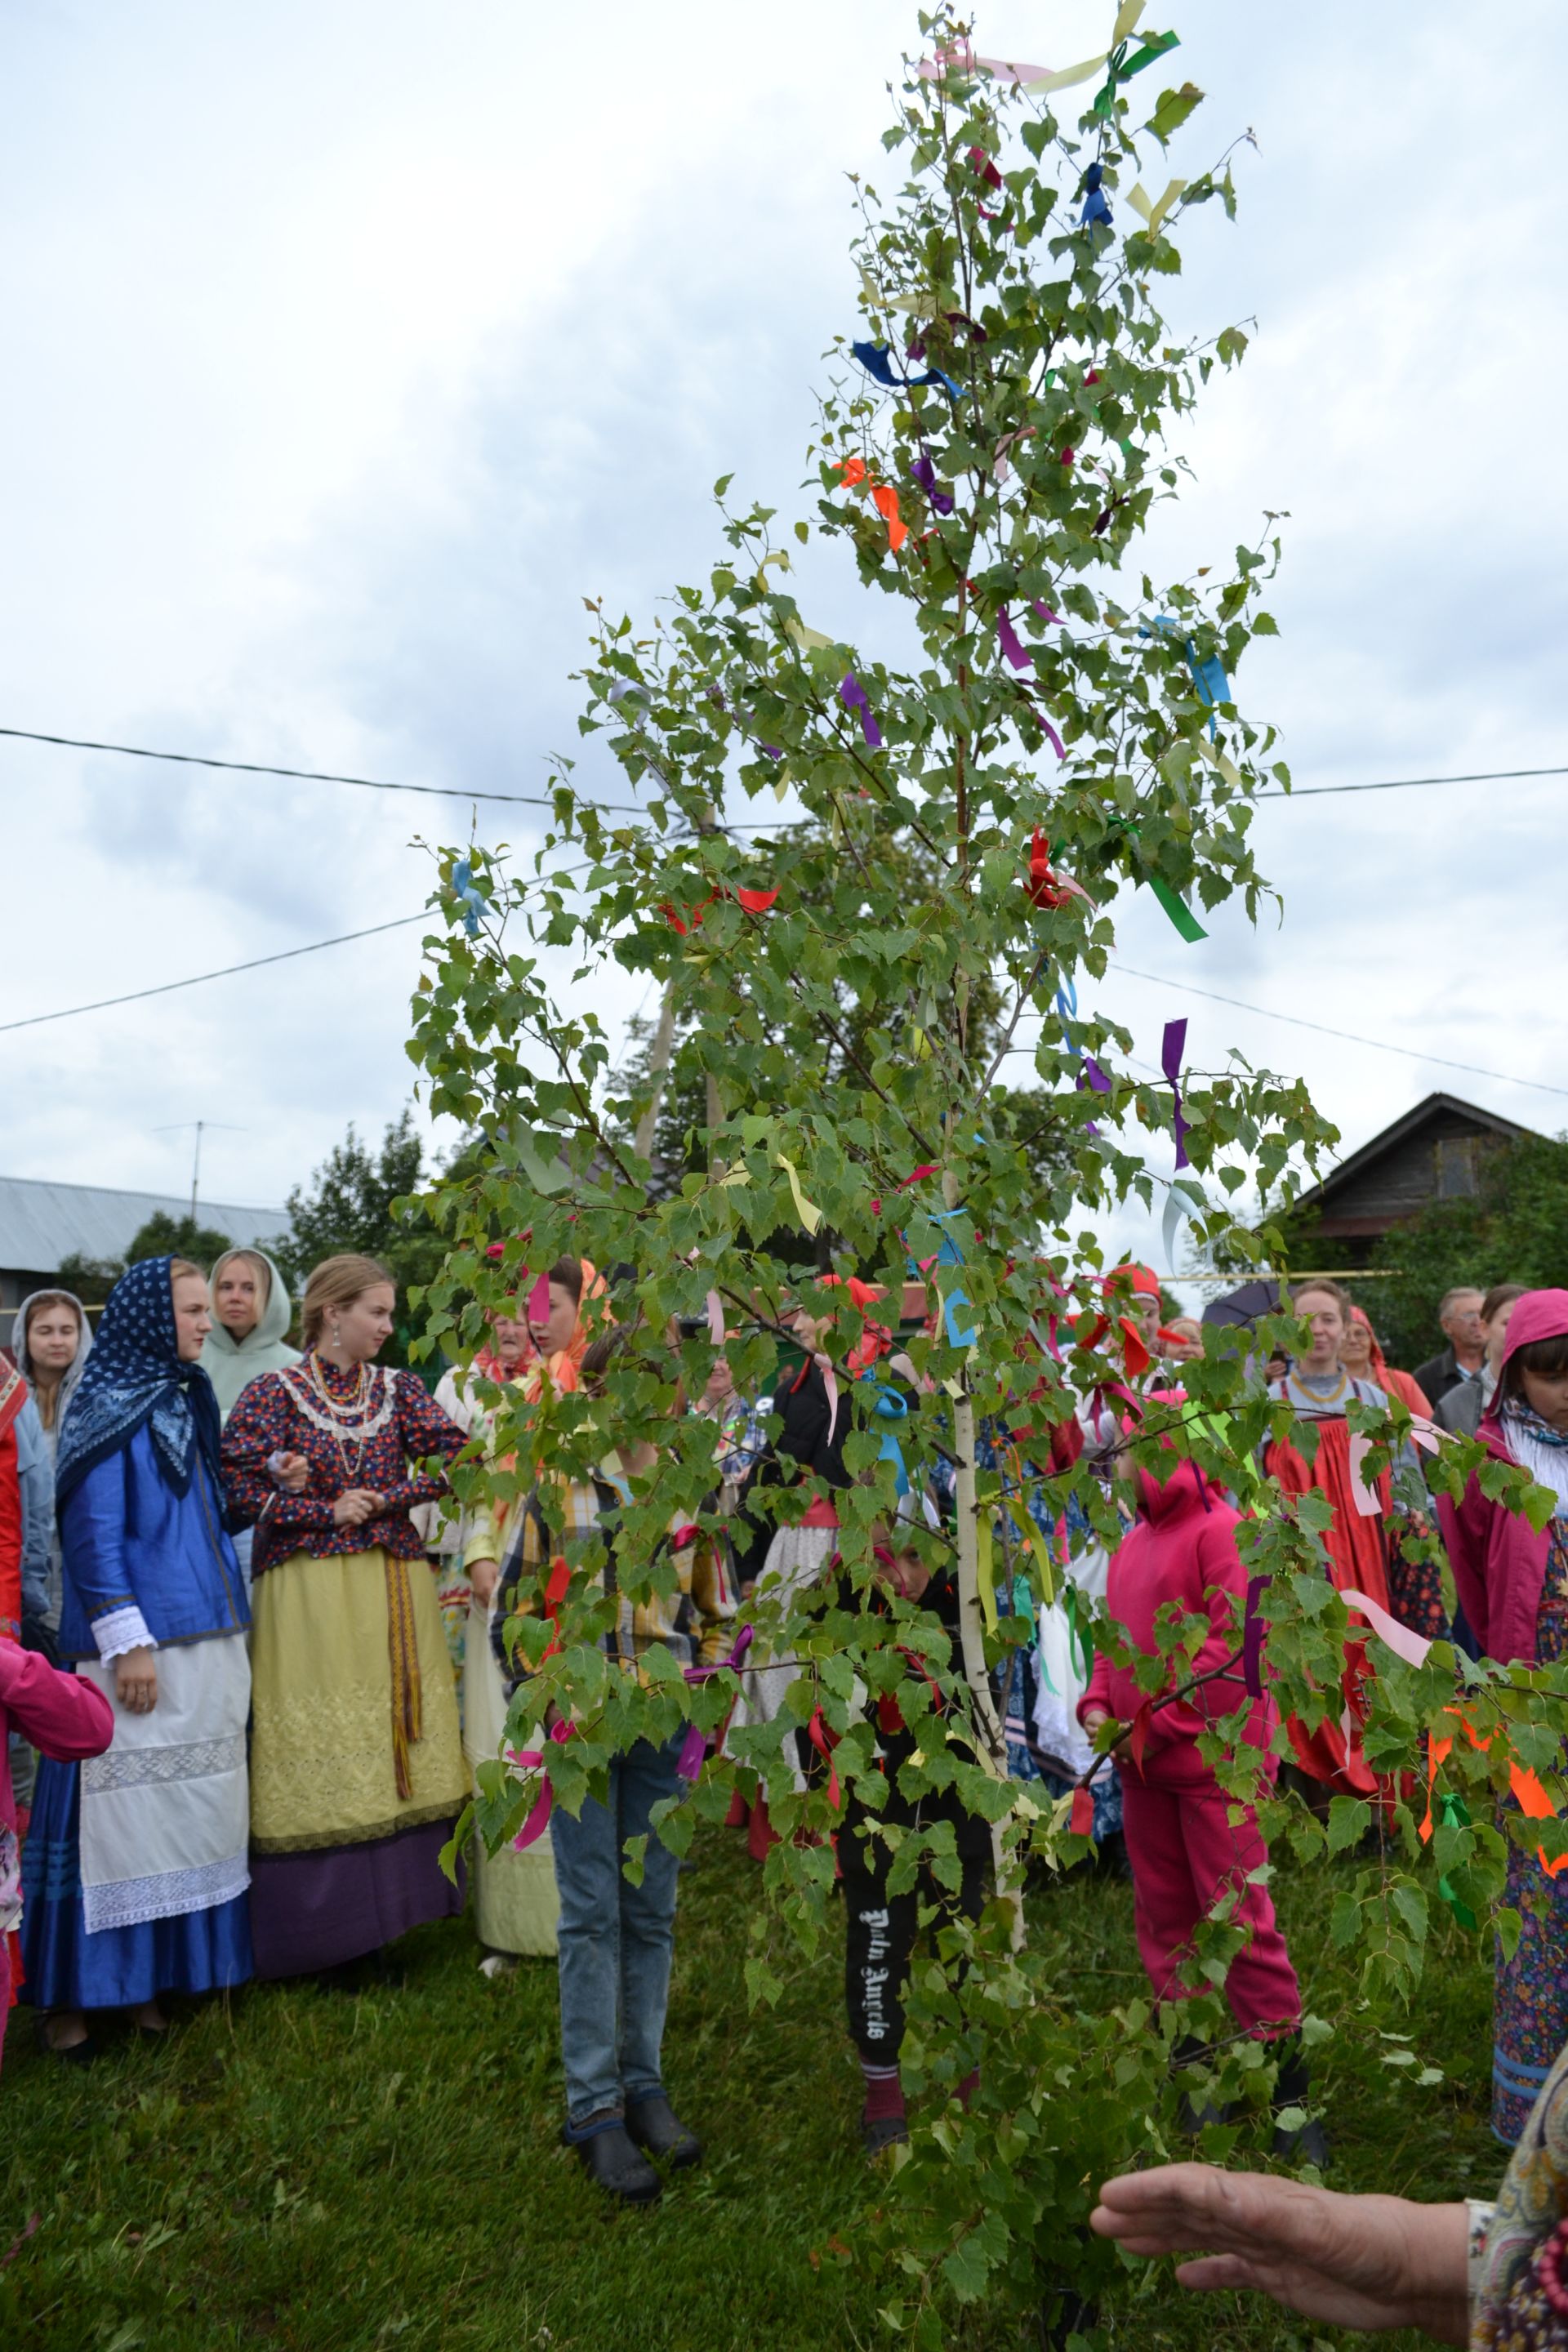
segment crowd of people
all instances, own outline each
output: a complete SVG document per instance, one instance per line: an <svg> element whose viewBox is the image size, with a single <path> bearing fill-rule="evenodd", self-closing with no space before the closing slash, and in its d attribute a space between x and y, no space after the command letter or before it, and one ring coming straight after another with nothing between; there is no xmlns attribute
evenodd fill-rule
<svg viewBox="0 0 1568 2352"><path fill-rule="evenodd" d="M241 1248L205 1272L177 1256L132 1265L94 1323L72 1293L48 1288L22 1303L0 1379L0 2030L18 1996L38 2010L40 2041L61 2063L90 2063L110 2011L153 2038L169 2030L164 2000L301 1974L354 1981L409 1927L458 1913L468 1892L439 1862L482 1761L495 1755L522 1656L502 1628L552 1600L563 1559L600 1540L605 1591L617 1591L615 1527L652 1447L608 1442L591 1480L543 1473L528 1496L459 1509L446 1474L463 1448L491 1445L484 1395L514 1386L524 1404L600 1383L624 1340L604 1278L586 1259L563 1258L520 1312L497 1316L473 1370L426 1385L378 1361L394 1328L395 1286L374 1260L344 1255L315 1268L295 1309L275 1263ZM1350 1646L1339 1716L1288 1725L1235 1667L1248 1475L1226 1486L1188 1461L1130 1474L1124 1437L1151 1397L1177 1398L1202 1328L1163 1314L1158 1279L1129 1265L1108 1276L1106 1327L1119 1377L1049 1431L981 1430L981 1463L1004 1474L997 1536L1008 1560L1027 1513L1068 1570L1063 1594L1037 1613L1026 1579L1003 1578L1002 1605L1033 1617L998 1693L1013 1771L1055 1795L1088 1791L1096 1841L1131 1872L1138 1944L1156 2000L1178 2003L1195 1985L1194 1937L1227 1893L1246 1934L1224 1987L1240 2032L1275 2044L1278 2108L1308 2107L1299 1982L1271 1903L1258 1817L1223 1790L1202 1743L1225 1720L1269 1759L1283 1750L1309 1793L1378 1795L1362 1741L1365 1655ZM1308 1344L1259 1371L1316 1446L1271 1439L1258 1464L1287 1493L1324 1498L1326 1573L1414 1631L1504 1661L1555 1662L1568 1646L1568 1292L1452 1291L1442 1304L1445 1349L1413 1376L1388 1366L1367 1316L1332 1279L1309 1277L1288 1301ZM732 1655L737 1617L752 1593L872 1608L914 1599L957 1635L956 1573L930 1569L908 1523L939 1526L953 1499L939 1473L879 1528L872 1592L857 1599L837 1559L847 1439L858 1426L896 1430L919 1379L865 1285L847 1285L858 1336L836 1379L833 1318L794 1312L800 1360L772 1397L738 1397L722 1352L692 1410L712 1419L716 1509L667 1530L672 1589L621 1602L605 1645L620 1670L646 1677L655 1650L696 1675ZM667 2097L662 2060L679 1864L650 1829L658 1805L679 1795L679 1745L641 1741L613 1763L605 1799L551 1814L548 1839L472 1854L472 1893L488 1969L552 1950L558 1958L567 2141L608 2193L638 2204L702 2150ZM835 1840L845 1910L847 2018L865 2076L860 2130L870 2153L908 2136L900 2069L904 1991L921 1912L976 1917L990 1887L990 1836L951 1793L905 1798L899 1768L915 1744L896 1693L880 1695L875 1732L889 1786L875 1825L851 1790ZM1541 2133L1568 2028L1568 1886L1514 1845L1508 1892L1525 1926L1497 1969L1494 2127L1508 2146ZM1427 1498L1416 1449L1373 1478L1347 1409L1394 1397L1421 1429L1461 1432L1552 1491L1560 1507L1540 1535L1472 1481L1459 1504ZM1172 1610L1210 1619L1211 1637L1152 1713L1148 1678L1082 1642L1083 1605L1100 1596L1141 1655ZM1096 2225L1150 2247L1218 2212L1198 2167L1160 2207L1112 2183ZM952 1825L960 1885L889 1892L888 1823L926 1830ZM1102 1477L1121 1539L1104 1544L1078 1504L1058 1507L1051 1475L1085 1461ZM755 1644L743 1667L743 1718L775 1721L795 1669ZM732 1816L760 1858L775 1837L763 1785ZM1326 2161L1321 2118L1279 2125L1279 2152ZM782 1748L796 1788L817 1769L802 1741ZM808 1486L805 1514L769 1507L769 1489ZM647 1837L640 1876L621 1869L626 1842Z"/></svg>

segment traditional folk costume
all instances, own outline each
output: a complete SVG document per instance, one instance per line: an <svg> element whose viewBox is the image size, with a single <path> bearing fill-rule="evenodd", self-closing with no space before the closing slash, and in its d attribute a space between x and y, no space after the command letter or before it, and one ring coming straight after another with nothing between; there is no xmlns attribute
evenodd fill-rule
<svg viewBox="0 0 1568 2352"><path fill-rule="evenodd" d="M1460 1601L1485 1655L1504 1664L1552 1664L1568 1657L1568 1438L1544 1423L1519 1398L1500 1398L1510 1358L1525 1344L1568 1335L1568 1290L1529 1292L1517 1301L1508 1329L1498 1391L1478 1433L1493 1458L1523 1468L1558 1497L1553 1515L1539 1535L1526 1517L1487 1497L1473 1476L1459 1504L1441 1496L1437 1508ZM1547 1874L1533 1847L1521 1848L1509 1840L1506 1899L1523 1923L1512 1958L1497 1949L1494 2005L1493 2130L1505 2144L1513 2145L1568 2033L1568 1869Z"/></svg>
<svg viewBox="0 0 1568 2352"><path fill-rule="evenodd" d="M52 1633L58 1630L63 1591L63 1570L55 1496L55 1474L60 1433L71 1401L81 1380L93 1341L88 1311L73 1293L53 1291L30 1294L16 1310L13 1323L13 1354L32 1397L37 1433L36 1448L42 1455L35 1476L29 1479L27 1462L23 1462L23 1501L28 1551L43 1550L45 1582L41 1612L43 1622ZM27 1343L28 1318L36 1299L42 1296L66 1298L76 1311L79 1335L75 1357L51 1392L43 1390ZM26 1415L18 1424L19 1446L26 1451ZM36 1538L31 1523L38 1523Z"/></svg>
<svg viewBox="0 0 1568 2352"><path fill-rule="evenodd" d="M60 1435L56 1481L65 1576L58 1649L112 1706L115 1736L109 1752L85 1763L42 1761L24 1860L23 1949L28 1998L48 2008L95 2009L140 2005L168 1990L196 1993L238 1985L250 1976L246 1728L250 1699L247 1600L224 1519L218 1479L218 1410L206 1373L178 1357L168 1256L133 1265L114 1287ZM142 1647L156 1652L157 1703L146 1715L122 1708L116 1696L114 1660Z"/></svg>
<svg viewBox="0 0 1568 2352"><path fill-rule="evenodd" d="M1447 1619L1431 1622L1426 1580L1404 1576L1390 1472L1384 1471L1374 1480L1352 1471L1347 1406L1352 1400L1381 1412L1387 1409L1384 1391L1337 1370L1327 1376L1308 1375L1299 1369L1268 1387L1271 1399L1289 1403L1297 1418L1316 1424L1319 1445L1311 1466L1289 1440L1268 1440L1262 1451L1263 1466L1288 1496L1320 1491L1332 1507L1332 1521L1324 1538L1329 1578L1339 1591L1352 1588L1396 1616L1413 1609L1415 1630L1433 1639L1447 1634ZM1352 1726L1348 1747L1341 1716L1334 1711L1310 1734L1298 1718L1287 1725L1297 1763L1306 1774L1340 1792L1371 1799L1381 1787L1366 1760L1355 1731L1366 1717L1362 1694L1370 1669L1363 1643L1347 1644L1342 1697Z"/></svg>
<svg viewBox="0 0 1568 2352"><path fill-rule="evenodd" d="M409 1510L446 1491L446 1475L409 1465L449 1462L465 1440L412 1373L363 1363L342 1371L312 1350L298 1366L264 1373L244 1389L223 1433L223 1477L233 1515L255 1524L254 1723L252 1747L252 1912L258 1975L271 1978L323 1969L365 1955L419 1924L459 1913L463 1898L437 1861L468 1794L454 1686L433 1583ZM353 1488L370 1488L384 1498L376 1517L354 1527L333 1524L333 1500ZM310 1469L301 1494L279 1493L267 1467L275 1452L304 1454Z"/></svg>

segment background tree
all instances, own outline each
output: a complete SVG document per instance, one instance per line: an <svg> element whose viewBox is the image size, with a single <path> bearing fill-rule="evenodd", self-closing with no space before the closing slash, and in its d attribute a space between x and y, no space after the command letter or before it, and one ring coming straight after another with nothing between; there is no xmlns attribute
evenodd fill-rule
<svg viewBox="0 0 1568 2352"><path fill-rule="evenodd" d="M1393 1228L1379 1246L1379 1264L1391 1271L1394 1279L1349 1285L1376 1326L1391 1361L1413 1367L1443 1345L1436 1310L1444 1292L1468 1284L1481 1290L1509 1279L1531 1287L1568 1287L1568 1139L1526 1136L1501 1144L1481 1157L1478 1191L1471 1196L1433 1201L1415 1217Z"/></svg>
<svg viewBox="0 0 1568 2352"><path fill-rule="evenodd" d="M1278 550L1270 538L1158 589L1133 555L1152 508L1182 482L1171 440L1213 368L1241 358L1245 336L1175 337L1154 304L1186 208L1234 197L1225 163L1151 199L1133 177L1200 102L1192 84L1163 90L1134 130L1129 88L1176 36L1131 37L1143 10L1126 0L1079 121L1056 117L1050 81L976 62L950 15L921 20L935 48L905 79L888 141L910 175L889 204L858 187L861 323L838 343L811 452L816 512L778 535L771 510L720 506L721 560L650 627L596 607L584 720L647 800L645 822L603 816L562 768L534 877L474 848L443 855L437 901L447 919L416 996L414 1043L433 1108L483 1135L486 1156L430 1197L449 1251L425 1295L430 1341L473 1349L482 1309L568 1248L612 1271L614 1311L630 1333L604 1388L500 1413L498 1488L591 1472L609 1436L656 1441L658 1466L627 1507L616 1562L623 1596L672 1578L657 1541L673 1518L701 1519L713 1482L711 1423L674 1411L708 1376L721 1322L739 1385L755 1388L771 1360L784 1298L773 1235L800 1236L794 1294L832 1322L824 1352L851 1399L860 1318L811 1270L820 1237L890 1289L914 1263L931 1273L933 1330L910 1343L921 1382L899 1440L910 1477L955 1466L954 1519L909 1533L930 1563L957 1561L960 1643L912 1602L869 1609L874 1531L896 1510L897 1471L876 1428L856 1428L845 1457L864 1482L837 1497L850 1608L834 1582L753 1610L761 1637L802 1664L777 1723L744 1728L658 1830L677 1849L762 1773L780 1831L764 1881L807 1949L827 1917L840 1789L882 1802L865 1697L898 1690L920 1744L904 1791L952 1790L994 1826L1002 1900L918 1979L912 2067L931 2095L886 2210L891 2322L932 2348L949 2340L945 2305L992 2293L1022 2310L1116 2275L1083 2228L1097 2181L1175 2139L1173 2019L1136 2000L1109 2011L1018 1944L1016 1892L1026 1852L1055 1869L1086 1850L1068 1800L1046 1815L1007 1778L991 1676L1029 1622L994 1612L995 1578L1026 1572L1045 1598L1051 1562L1010 1537L999 1476L977 1460L976 1426L1018 1445L1117 1375L1089 1216L1136 1193L1218 1241L1237 1231L1210 1201L1275 1185L1325 1139L1300 1087L1236 1066L1135 1083L1127 1035L1077 997L1106 968L1117 893L1147 886L1189 937L1200 906L1268 896L1248 845L1253 797L1289 773L1233 691ZM547 1765L557 1801L575 1808L616 1749L724 1717L737 1681L631 1683L606 1664L600 1538L573 1547L564 1600L510 1628L528 1665L509 1728L524 1749L551 1702L574 1726ZM1317 1723L1338 1703L1348 1620L1325 1578L1312 1510L1264 1489L1249 1535L1284 1710ZM541 971L539 947L568 950L584 992L611 964L665 991L679 1045L679 1182L651 1189L636 1086L616 1081L599 1015L554 1002ZM1164 1440L1226 1477L1288 1413L1247 1381L1235 1333L1214 1333L1182 1406L1150 1409L1126 1450L1169 1467ZM1414 1980L1427 1896L1405 1864L1368 1872L1334 1919L1373 1969ZM1394 1662L1374 1685L1369 1749L1393 1771L1455 1695L1450 1656L1418 1671ZM790 550L816 542L821 593L834 561L873 595L855 642L813 626L790 592ZM1449 1885L1483 1909L1502 1881L1489 1799L1440 1850ZM1305 1855L1324 1850L1323 1829L1262 1789L1237 1717L1215 1769ZM479 1826L492 1840L514 1832L535 1794L499 1763L481 1768ZM1262 2113L1271 2065L1261 2044L1227 2041L1218 2092ZM1141 1138L1174 1122L1207 1192L1151 1175ZM783 1741L809 1725L835 1748L833 1777L795 1794ZM953 1884L950 1830L897 1839L895 1888L922 1863ZM1021 1150L1005 1055L1026 1036L1033 1049L1032 1148ZM795 793L810 820L773 840L742 812L774 786ZM1078 1471L1049 1484L1115 1539L1106 1495ZM1204 1964L1221 1979L1237 1932L1218 1917L1203 1932ZM761 1947L746 1970L753 1997L780 1983ZM810 1485L770 1497L782 1520L804 1509ZM943 2100L975 2065L981 2084L967 2109ZM1353 1804L1332 1826L1341 1843L1371 1822ZM1503 1741L1460 1769L1504 1774ZM580 889L555 867L588 852ZM1279 1237L1236 1235L1253 1261Z"/></svg>
<svg viewBox="0 0 1568 2352"><path fill-rule="evenodd" d="M103 1304L115 1283L129 1265L163 1255L184 1256L207 1273L217 1257L232 1246L228 1235L195 1219L188 1213L177 1217L158 1210L135 1233L121 1259L96 1260L81 1253L69 1254L58 1268L56 1280L89 1305Z"/></svg>

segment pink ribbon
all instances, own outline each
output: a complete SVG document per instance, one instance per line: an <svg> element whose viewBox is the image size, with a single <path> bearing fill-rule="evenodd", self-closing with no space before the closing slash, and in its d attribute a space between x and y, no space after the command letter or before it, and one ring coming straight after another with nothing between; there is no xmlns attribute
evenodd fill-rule
<svg viewBox="0 0 1568 2352"><path fill-rule="evenodd" d="M1376 1517L1382 1513L1382 1500L1376 1485L1366 1477L1364 1466L1373 1442L1362 1433L1351 1432L1349 1439L1349 1466L1352 1486L1352 1495L1357 1513L1363 1517Z"/></svg>
<svg viewBox="0 0 1568 2352"><path fill-rule="evenodd" d="M940 45L934 60L922 60L918 69L920 78L934 81L943 79L950 72L985 72L1006 83L1022 83L1048 78L1052 69L1045 67L1014 63L976 54L967 40L960 39Z"/></svg>
<svg viewBox="0 0 1568 2352"><path fill-rule="evenodd" d="M526 1310L527 1319L531 1322L543 1323L547 1321L550 1314L550 1291L548 1273L541 1273L531 1291Z"/></svg>
<svg viewBox="0 0 1568 2352"><path fill-rule="evenodd" d="M1378 1604L1354 1588L1343 1588L1339 1595L1347 1607L1360 1611L1384 1643L1407 1664L1418 1667L1425 1664L1432 1646L1431 1643L1400 1623Z"/></svg>
<svg viewBox="0 0 1568 2352"><path fill-rule="evenodd" d="M514 1851L523 1851L536 1842L548 1825L552 1807L552 1786L547 1773L543 1773L544 1754L539 1748L521 1751L508 1749L507 1759L514 1768L543 1774L533 1805L524 1824L512 1841ZM572 1735L572 1725L560 1719L547 1735L551 1741L563 1745Z"/></svg>
<svg viewBox="0 0 1568 2352"><path fill-rule="evenodd" d="M996 634L1003 656L1015 669L1023 670L1032 667L1031 657L1019 638L1007 608L1005 604L999 610L996 621Z"/></svg>
<svg viewBox="0 0 1568 2352"><path fill-rule="evenodd" d="M708 1291L706 1304L710 1339L715 1348L722 1348L726 1339L726 1328L722 1302L719 1291L715 1288Z"/></svg>

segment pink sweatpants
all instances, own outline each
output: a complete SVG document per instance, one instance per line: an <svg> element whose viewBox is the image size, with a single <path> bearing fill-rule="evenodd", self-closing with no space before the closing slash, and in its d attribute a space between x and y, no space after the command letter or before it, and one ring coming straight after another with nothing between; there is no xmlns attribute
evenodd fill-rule
<svg viewBox="0 0 1568 2352"><path fill-rule="evenodd" d="M1224 1990L1237 2023L1243 2030L1295 2028L1301 2013L1299 1984L1266 1887L1244 1885L1247 1874L1266 1860L1267 1851L1250 1806L1234 1825L1227 1819L1229 1801L1216 1789L1181 1790L1150 1786L1125 1770L1122 1779L1124 1835L1134 1880L1135 1924L1140 1951L1157 1999L1177 1998L1198 1986L1189 1969L1193 1933L1228 1885L1244 1886L1237 1919L1251 1928L1250 1939L1231 1962Z"/></svg>

